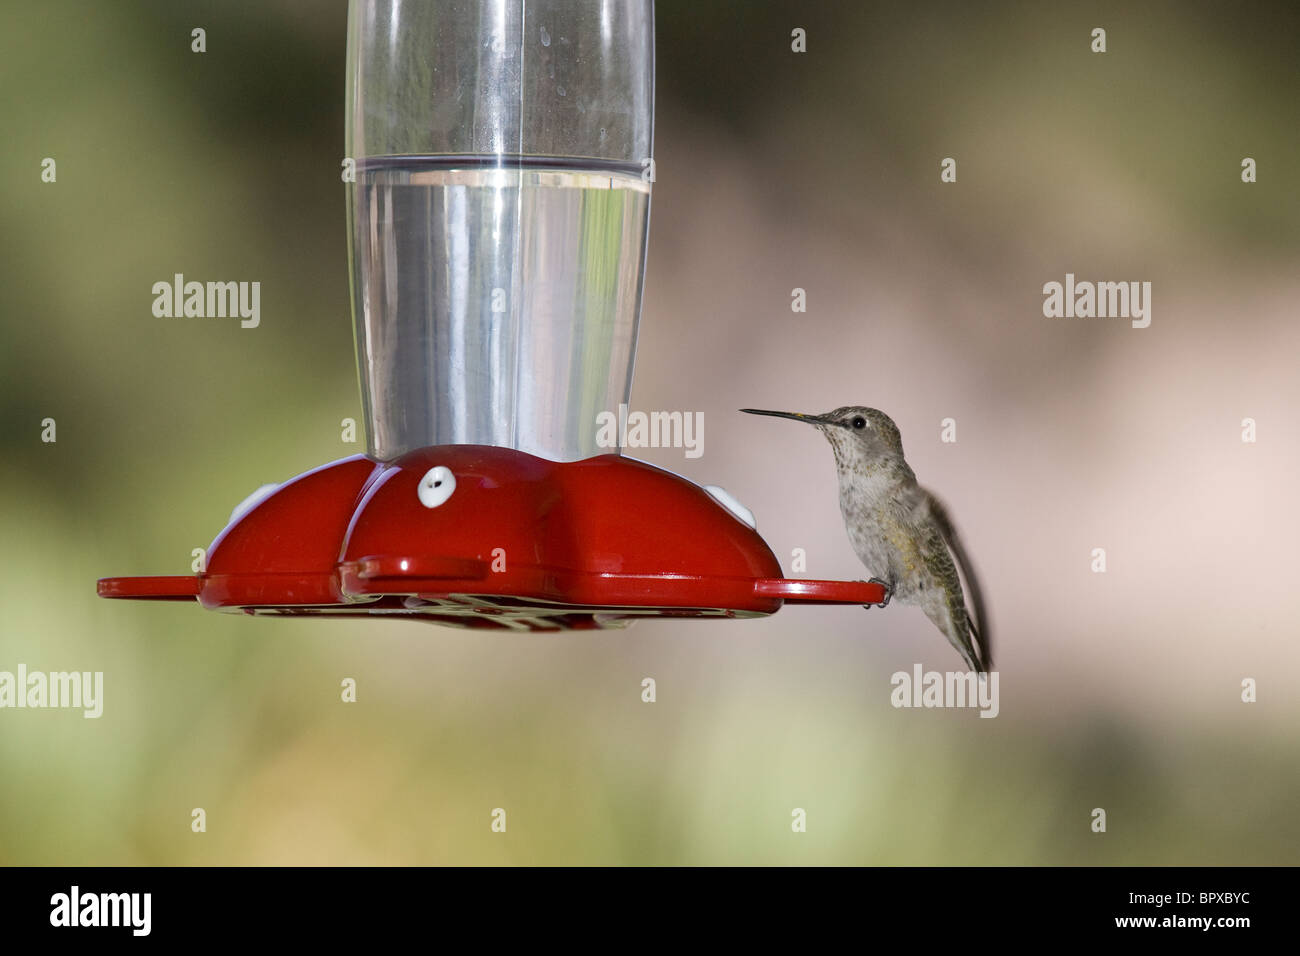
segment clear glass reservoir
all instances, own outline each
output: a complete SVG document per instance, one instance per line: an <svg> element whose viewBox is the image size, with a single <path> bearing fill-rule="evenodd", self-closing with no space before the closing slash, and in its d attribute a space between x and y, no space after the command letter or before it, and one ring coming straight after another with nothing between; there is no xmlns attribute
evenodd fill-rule
<svg viewBox="0 0 1300 956"><path fill-rule="evenodd" d="M370 454L383 461L425 445L473 443L509 447L554 460L575 460L611 451L596 445L596 416L628 400L640 308L649 217L653 107L653 0L352 0L349 15L347 154L355 163L355 183L348 184L349 240L356 345Z"/></svg>

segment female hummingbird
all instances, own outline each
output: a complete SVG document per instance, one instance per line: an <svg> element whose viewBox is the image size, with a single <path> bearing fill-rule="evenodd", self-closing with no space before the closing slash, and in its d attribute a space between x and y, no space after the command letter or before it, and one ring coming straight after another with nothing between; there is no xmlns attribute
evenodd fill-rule
<svg viewBox="0 0 1300 956"><path fill-rule="evenodd" d="M885 606L895 596L902 603L920 607L974 671L987 672L992 666L990 639L981 591L967 554L942 504L919 484L904 457L899 429L887 415L874 408L848 406L820 415L743 408L741 412L793 419L815 426L831 444L837 465L841 511L852 547L873 577L871 581L886 588ZM968 607L960 578L964 578L972 601Z"/></svg>

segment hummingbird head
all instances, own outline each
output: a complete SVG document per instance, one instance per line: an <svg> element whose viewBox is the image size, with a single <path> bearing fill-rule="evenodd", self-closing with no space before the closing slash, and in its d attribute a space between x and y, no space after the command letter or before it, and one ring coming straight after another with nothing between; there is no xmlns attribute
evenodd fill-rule
<svg viewBox="0 0 1300 956"><path fill-rule="evenodd" d="M785 418L803 422L817 428L831 444L840 469L870 470L884 462L904 458L900 432L888 415L876 409L860 406L845 406L821 415L754 409L740 409L745 413Z"/></svg>

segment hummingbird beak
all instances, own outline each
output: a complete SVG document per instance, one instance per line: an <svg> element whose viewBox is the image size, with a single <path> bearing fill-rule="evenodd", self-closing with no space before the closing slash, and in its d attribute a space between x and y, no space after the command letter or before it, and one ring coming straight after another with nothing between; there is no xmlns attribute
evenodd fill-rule
<svg viewBox="0 0 1300 956"><path fill-rule="evenodd" d="M739 411L750 414L784 418L800 421L815 426L821 426L832 425L841 426L842 424L823 415L812 415L800 413L744 408Z"/></svg>

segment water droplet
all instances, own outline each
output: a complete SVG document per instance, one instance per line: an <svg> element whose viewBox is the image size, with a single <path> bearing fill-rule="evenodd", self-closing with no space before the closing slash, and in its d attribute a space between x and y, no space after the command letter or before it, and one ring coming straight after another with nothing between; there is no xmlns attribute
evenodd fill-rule
<svg viewBox="0 0 1300 956"><path fill-rule="evenodd" d="M540 33L541 42L544 47L549 47L551 40L549 33L544 27L542 27Z"/></svg>

